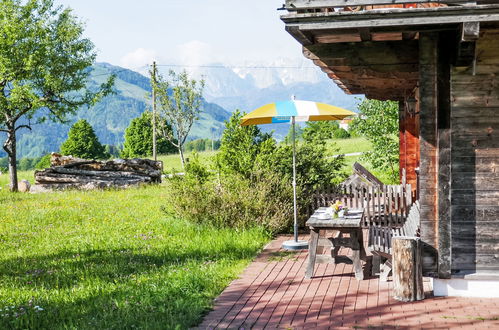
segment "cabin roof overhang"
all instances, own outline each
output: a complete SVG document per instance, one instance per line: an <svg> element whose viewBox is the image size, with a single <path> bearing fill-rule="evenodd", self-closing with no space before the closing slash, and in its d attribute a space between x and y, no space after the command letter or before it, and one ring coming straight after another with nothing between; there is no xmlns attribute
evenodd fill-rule
<svg viewBox="0 0 499 330"><path fill-rule="evenodd" d="M324 10L316 8L310 12L303 13L295 9L280 18L285 22L287 31L299 42L303 45L303 53L324 71L341 88L348 94L364 94L370 98L400 100L413 93L418 84L419 74L419 46L418 42L419 32L450 31L455 40L455 65L470 65L475 55L474 43L478 37L480 23L499 22L499 5L481 5L422 8L388 8L360 11L330 11L327 3L338 3L334 0L305 1L299 0L287 0L287 4L295 2L303 2L309 4L320 3Z"/></svg>

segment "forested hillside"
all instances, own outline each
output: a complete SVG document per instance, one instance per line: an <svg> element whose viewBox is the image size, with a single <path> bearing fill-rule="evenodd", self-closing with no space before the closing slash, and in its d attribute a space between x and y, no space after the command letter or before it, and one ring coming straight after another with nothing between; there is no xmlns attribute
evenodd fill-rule
<svg viewBox="0 0 499 330"><path fill-rule="evenodd" d="M116 74L115 94L107 97L97 104L89 109L81 109L76 115L69 118L66 124L47 122L36 125L36 118L31 120L32 131L22 129L18 131L18 157L36 157L59 149L60 144L67 138L67 133L71 125L80 119L86 119L93 127L101 143L119 146L123 143L124 131L132 119L139 116L148 106L146 97L150 89L149 79L139 73L129 70L103 63L98 63L92 67L92 79L89 83L96 86L104 81L112 73ZM190 136L191 139L202 138L209 138L213 136L219 136L224 126L223 122L231 115L218 105L205 102L203 112L200 119L194 126ZM6 136L2 133L1 137L2 143ZM5 156L2 149L0 156Z"/></svg>

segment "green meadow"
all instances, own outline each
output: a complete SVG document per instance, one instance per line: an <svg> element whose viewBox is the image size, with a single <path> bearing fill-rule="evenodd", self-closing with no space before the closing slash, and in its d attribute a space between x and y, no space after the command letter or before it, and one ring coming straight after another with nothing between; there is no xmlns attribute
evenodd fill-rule
<svg viewBox="0 0 499 330"><path fill-rule="evenodd" d="M162 185L124 190L81 192L76 191L38 194L8 193L7 188L7 175L0 176L0 271L0 329L134 329L184 329L196 325L211 305L213 300L243 269L270 239L267 233L258 228L242 231L215 228L191 224L168 214L167 186ZM21 172L20 178L32 178L32 172Z"/></svg>

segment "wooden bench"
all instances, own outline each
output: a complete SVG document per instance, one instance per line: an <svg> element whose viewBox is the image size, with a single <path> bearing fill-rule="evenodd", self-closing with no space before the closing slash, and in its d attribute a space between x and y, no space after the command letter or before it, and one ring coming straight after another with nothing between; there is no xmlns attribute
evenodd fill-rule
<svg viewBox="0 0 499 330"><path fill-rule="evenodd" d="M419 237L420 215L420 208L419 201L416 201L411 207L407 219L401 228L397 228L378 226L372 226L369 228L368 245L369 249L373 255L373 273L377 272L379 267L380 277L381 280L386 281L391 271L392 261L392 244L391 246L392 237L399 236L414 236ZM383 265L379 266L382 258L386 260Z"/></svg>

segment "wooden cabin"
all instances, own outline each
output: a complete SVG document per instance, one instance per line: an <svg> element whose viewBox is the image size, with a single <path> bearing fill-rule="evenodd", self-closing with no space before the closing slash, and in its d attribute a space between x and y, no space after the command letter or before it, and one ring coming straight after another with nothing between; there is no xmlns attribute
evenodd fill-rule
<svg viewBox="0 0 499 330"><path fill-rule="evenodd" d="M421 231L424 242L436 250L436 270L433 274L435 295L499 296L499 1L438 0L286 0L287 13L281 17L287 30L303 47L303 54L317 65L347 94L363 94L368 98L400 101L400 168L407 172L407 181L416 187L421 206Z"/></svg>

